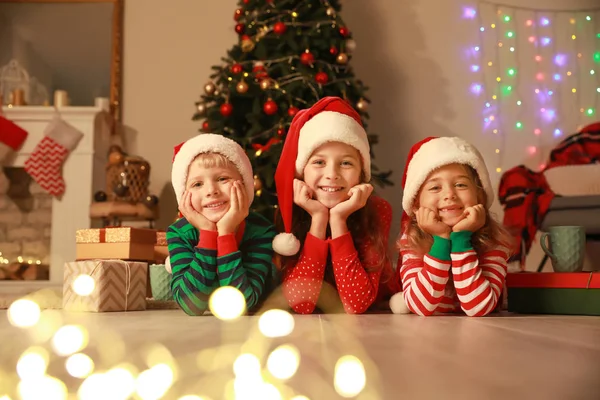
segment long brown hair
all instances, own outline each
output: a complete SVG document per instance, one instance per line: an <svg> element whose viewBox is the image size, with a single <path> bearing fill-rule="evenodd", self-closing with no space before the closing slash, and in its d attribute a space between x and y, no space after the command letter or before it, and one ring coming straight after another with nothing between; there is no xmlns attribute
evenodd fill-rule
<svg viewBox="0 0 600 400"><path fill-rule="evenodd" d="M471 241L476 253L480 255L484 253L500 246L511 248L512 237L502 224L497 222L494 215L486 208L486 221L483 227L477 231L473 233ZM429 251L433 243L433 236L419 229L414 213L405 227L404 225L400 234L400 238L397 242L397 248L400 250L411 250L423 255ZM468 165L461 164L465 169L469 177L476 187L478 200L481 204L485 204L487 197L481 181L475 169ZM403 233L407 236L406 240L402 240Z"/></svg>

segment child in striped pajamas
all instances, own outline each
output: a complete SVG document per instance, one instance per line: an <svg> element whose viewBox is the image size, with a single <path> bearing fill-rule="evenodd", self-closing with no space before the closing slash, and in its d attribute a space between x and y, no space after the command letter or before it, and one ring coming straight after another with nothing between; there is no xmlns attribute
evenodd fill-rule
<svg viewBox="0 0 600 400"><path fill-rule="evenodd" d="M201 134L175 147L172 172L172 182L182 217L169 227L166 234L169 253L169 264L172 271L171 287L174 298L184 312L190 315L201 315L206 311L211 293L218 287L231 286L239 289L245 298L247 308L251 309L260 302L273 282L272 241L275 234L273 225L260 215L248 211L254 195L254 188L252 167L244 150L233 140L214 134Z"/></svg>
<svg viewBox="0 0 600 400"><path fill-rule="evenodd" d="M495 198L485 163L477 149L464 140L454 137L429 137L413 146L409 154L403 178L403 212L400 238L398 245L400 252L396 273L403 289L389 300L393 313L413 313L424 316L442 313L463 312L469 316L485 316L494 310L501 302L507 269L509 234L490 216L489 209Z"/></svg>

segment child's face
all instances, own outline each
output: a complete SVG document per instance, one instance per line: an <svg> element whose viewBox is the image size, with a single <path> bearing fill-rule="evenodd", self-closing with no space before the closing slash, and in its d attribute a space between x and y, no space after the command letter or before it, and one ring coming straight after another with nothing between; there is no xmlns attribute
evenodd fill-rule
<svg viewBox="0 0 600 400"><path fill-rule="evenodd" d="M449 164L433 171L428 177L421 187L416 208L425 207L437 212L442 222L451 227L464 218L463 217L464 209L478 204L477 188L466 168L460 164Z"/></svg>
<svg viewBox="0 0 600 400"><path fill-rule="evenodd" d="M193 208L200 213L210 221L214 223L218 222L225 214L229 210L230 204L230 192L232 184L236 180L242 180L240 173L232 164L218 165L207 167L205 166L201 155L191 163L185 188L191 192L191 200Z"/></svg>
<svg viewBox="0 0 600 400"><path fill-rule="evenodd" d="M359 184L362 170L361 159L360 154L357 149L347 144L339 142L330 142L322 145L315 150L309 159L304 169L304 181L315 194L315 198L328 208L332 208L341 202L345 201L349 198L348 193L349 189Z"/></svg>

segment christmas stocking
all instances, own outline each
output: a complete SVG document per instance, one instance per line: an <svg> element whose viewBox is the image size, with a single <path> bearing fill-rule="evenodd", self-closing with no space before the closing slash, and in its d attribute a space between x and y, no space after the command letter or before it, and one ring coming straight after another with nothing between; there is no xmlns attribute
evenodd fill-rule
<svg viewBox="0 0 600 400"><path fill-rule="evenodd" d="M11 121L1 116L0 117L0 166L8 154L19 149L26 139L28 135L26 131L21 128Z"/></svg>
<svg viewBox="0 0 600 400"><path fill-rule="evenodd" d="M61 196L65 190L65 184L62 175L62 167L68 155L77 145L83 136L81 132L58 117L51 121L45 130L43 139L39 142L33 152L25 162L25 169L40 186L50 194L56 196Z"/></svg>

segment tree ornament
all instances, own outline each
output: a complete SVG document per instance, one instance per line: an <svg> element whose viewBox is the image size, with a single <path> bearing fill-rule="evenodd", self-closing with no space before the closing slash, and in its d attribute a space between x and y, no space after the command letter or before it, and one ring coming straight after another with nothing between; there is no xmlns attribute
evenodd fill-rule
<svg viewBox="0 0 600 400"><path fill-rule="evenodd" d="M211 95L215 93L216 87L214 83L213 82L209 82L204 86L204 90L207 95Z"/></svg>
<svg viewBox="0 0 600 400"><path fill-rule="evenodd" d="M237 21L240 19L243 14L243 10L241 9L237 9L234 14L234 20Z"/></svg>
<svg viewBox="0 0 600 400"><path fill-rule="evenodd" d="M355 51L356 47L356 43L355 40L351 39L347 39L345 43L345 48L347 52L351 54Z"/></svg>
<svg viewBox="0 0 600 400"><path fill-rule="evenodd" d="M347 64L348 62L348 55L344 53L341 53L337 56L336 61L337 63L343 65Z"/></svg>
<svg viewBox="0 0 600 400"><path fill-rule="evenodd" d="M368 102L364 99L360 98L356 104L356 108L361 111L366 111L368 107Z"/></svg>
<svg viewBox="0 0 600 400"><path fill-rule="evenodd" d="M103 191L97 191L94 195L94 200L97 202L105 202L107 199L107 194Z"/></svg>
<svg viewBox="0 0 600 400"><path fill-rule="evenodd" d="M240 74L243 70L243 68L241 64L236 63L231 66L231 72L234 74Z"/></svg>
<svg viewBox="0 0 600 400"><path fill-rule="evenodd" d="M122 151L120 149L111 151L108 157L109 164L114 165L116 165L122 163L124 159L124 155Z"/></svg>
<svg viewBox="0 0 600 400"><path fill-rule="evenodd" d="M215 90L213 95L215 96L219 96L220 95L220 91L218 89L216 90Z"/></svg>
<svg viewBox="0 0 600 400"><path fill-rule="evenodd" d="M315 75L315 81L320 84L323 85L327 83L329 78L327 74L324 72L320 72Z"/></svg>
<svg viewBox="0 0 600 400"><path fill-rule="evenodd" d="M283 35L286 31L287 29L286 25L282 22L278 22L274 24L273 30L274 32L279 35Z"/></svg>
<svg viewBox="0 0 600 400"><path fill-rule="evenodd" d="M247 92L249 88L248 84L244 81L240 81L236 86L236 91L241 94L242 94Z"/></svg>
<svg viewBox="0 0 600 400"><path fill-rule="evenodd" d="M341 36L346 37L350 34L349 29L347 27L343 26L339 28L339 32Z"/></svg>
<svg viewBox="0 0 600 400"><path fill-rule="evenodd" d="M305 65L312 65L314 61L314 56L308 49L303 53L301 54L300 59L301 63Z"/></svg>
<svg viewBox="0 0 600 400"><path fill-rule="evenodd" d="M271 84L270 80L268 79L262 79L259 84L259 85L262 90L266 90L270 88Z"/></svg>
<svg viewBox="0 0 600 400"><path fill-rule="evenodd" d="M203 103L199 103L197 106L197 110L199 114L204 114L206 110L206 105Z"/></svg>
<svg viewBox="0 0 600 400"><path fill-rule="evenodd" d="M245 29L245 25L242 23L237 23L235 27L235 32L241 35L242 34L244 33Z"/></svg>
<svg viewBox="0 0 600 400"><path fill-rule="evenodd" d="M268 74L263 64L262 63L258 64L258 62L253 68L253 74L254 72L256 78L258 79L262 79L268 77Z"/></svg>
<svg viewBox="0 0 600 400"><path fill-rule="evenodd" d="M225 116L223 117L228 117L232 114L233 110L233 106L229 103L225 103L221 105L220 110L221 115Z"/></svg>
<svg viewBox="0 0 600 400"><path fill-rule="evenodd" d="M254 175L254 182L253 180L254 185L254 189L257 190L261 190L263 186L263 184L258 175Z"/></svg>
<svg viewBox="0 0 600 400"><path fill-rule="evenodd" d="M284 128L281 127L277 129L277 135L280 136L280 137L285 135L285 133L286 133Z"/></svg>
<svg viewBox="0 0 600 400"><path fill-rule="evenodd" d="M273 100L269 98L264 104L263 107L263 111L268 115L273 115L277 113L278 109L278 108L277 104Z"/></svg>
<svg viewBox="0 0 600 400"><path fill-rule="evenodd" d="M207 133L210 132L210 125L208 121L209 120L205 120L202 125L202 130Z"/></svg>
<svg viewBox="0 0 600 400"><path fill-rule="evenodd" d="M335 46L331 46L329 50L330 54L334 56L338 54L338 50Z"/></svg>
<svg viewBox="0 0 600 400"><path fill-rule="evenodd" d="M335 15L335 13L336 13L334 8L332 7L328 7L326 10L326 15L331 17Z"/></svg>
<svg viewBox="0 0 600 400"><path fill-rule="evenodd" d="M255 47L255 43L252 40L248 35L243 35L242 37L241 44L241 48L244 53L251 52Z"/></svg>
<svg viewBox="0 0 600 400"><path fill-rule="evenodd" d="M159 198L155 195L149 195L144 198L144 204L149 207L151 208L157 205L159 201Z"/></svg>
<svg viewBox="0 0 600 400"><path fill-rule="evenodd" d="M288 109L288 116L292 117L292 118L298 113L299 109L297 107L291 106Z"/></svg>

